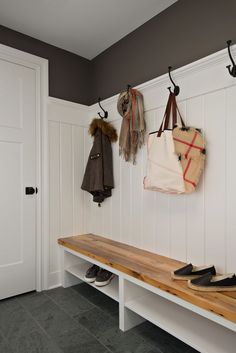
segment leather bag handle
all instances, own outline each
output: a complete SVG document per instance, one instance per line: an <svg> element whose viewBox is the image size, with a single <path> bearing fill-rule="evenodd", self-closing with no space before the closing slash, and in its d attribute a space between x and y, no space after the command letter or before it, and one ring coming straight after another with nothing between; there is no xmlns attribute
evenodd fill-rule
<svg viewBox="0 0 236 353"><path fill-rule="evenodd" d="M178 114L180 119L181 125L181 127L186 127L186 126L181 115L178 107L176 101L176 97L174 94L173 99L172 105L173 117L173 121L172 119L173 124L173 126L172 130L177 124L177 112Z"/></svg>
<svg viewBox="0 0 236 353"><path fill-rule="evenodd" d="M165 111L164 116L159 129L158 132L157 136L160 137L162 132L162 130L166 130L168 128L169 124L170 115L172 102L172 95L170 92L167 104Z"/></svg>
<svg viewBox="0 0 236 353"><path fill-rule="evenodd" d="M163 131L168 129L171 117L171 112L172 114L172 130L173 130L177 123L177 113L179 115L182 127L185 127L185 124L180 113L176 102L176 98L174 94L170 92L166 108L162 122L160 127L158 131L157 137L160 137Z"/></svg>

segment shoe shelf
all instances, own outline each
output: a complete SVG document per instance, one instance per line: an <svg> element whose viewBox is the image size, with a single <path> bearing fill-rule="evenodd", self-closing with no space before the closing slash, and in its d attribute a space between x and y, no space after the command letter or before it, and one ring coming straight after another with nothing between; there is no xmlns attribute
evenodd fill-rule
<svg viewBox="0 0 236 353"><path fill-rule="evenodd" d="M78 256L72 252L64 251L63 254L61 264L62 262L61 274L62 272L62 283L64 287L74 285L81 282L81 280L84 281L84 276L87 270L93 263L86 258L82 258ZM119 283L118 276L115 276L108 285L101 287L95 286L95 284L86 282L89 285L95 288L106 295L115 300L119 302Z"/></svg>
<svg viewBox="0 0 236 353"><path fill-rule="evenodd" d="M111 298L117 301L119 301L119 289L118 278L119 277L115 276L108 285L101 287L97 286L93 283L91 283L85 282L89 285L96 288L98 290L102 292ZM84 276L87 270L92 264L88 262L84 262L76 265L74 265L66 270L67 272L76 277L79 279L84 281Z"/></svg>
<svg viewBox="0 0 236 353"><path fill-rule="evenodd" d="M149 321L194 348L200 352L204 353L209 352L235 352L235 346L225 350L227 339L231 342L233 337L232 332L207 319L202 317L198 314L193 312L189 316L189 310L147 289L137 282L137 284L127 279L123 279L123 299L124 311L126 318L133 320L132 313ZM200 349L203 344L204 350ZM211 337L215 337L215 339L208 339ZM232 340L236 342L236 337Z"/></svg>
<svg viewBox="0 0 236 353"><path fill-rule="evenodd" d="M140 291L140 287L126 280L125 281L124 288L127 293L131 293L131 298L133 293L137 293L133 299L129 298L124 300L124 304L125 308L140 316L161 328L162 329L185 342L186 344L190 345L196 349L199 349L199 346L193 343L199 341L199 337L204 336L204 332L206 329L214 335L217 331L218 325L209 326L209 321L206 319L202 321L200 325L198 320L195 319L196 314L189 315L188 310L180 307L176 304L150 291L143 288ZM206 348L209 342L205 342L205 346Z"/></svg>

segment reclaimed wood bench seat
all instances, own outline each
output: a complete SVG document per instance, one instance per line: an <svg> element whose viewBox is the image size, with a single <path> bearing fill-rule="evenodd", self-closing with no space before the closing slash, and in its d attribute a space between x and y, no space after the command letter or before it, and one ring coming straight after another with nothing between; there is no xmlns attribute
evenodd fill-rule
<svg viewBox="0 0 236 353"><path fill-rule="evenodd" d="M180 319L183 318L181 325L184 325L184 319L191 330L196 330L196 327L208 327L212 334L215 328L217 334L225 334L231 345L234 336L234 349L236 344L236 292L226 292L216 293L195 291L188 288L186 281L175 281L171 279L170 272L184 265L182 262L109 239L99 236L91 234L87 234L57 239L63 250L63 266L62 271L70 271L67 258L67 268L65 268L65 252L70 253L70 256L78 256L84 261L88 261L100 265L114 273L119 277L120 282L116 300L118 300L121 306L120 313L120 328L125 330L140 322L140 320L129 319L127 324L124 322L129 314L125 309L130 309L135 313L157 324L160 322L160 326L173 334L173 329L177 332L176 336L196 348L203 352L226 353L233 351L229 346L220 347L220 340L211 350L205 342L199 344L199 342L191 344L183 335L182 331L187 330L186 326L178 335L177 322L174 324L174 328L168 329L172 324L174 320L172 312L176 312ZM189 310L195 313L195 321L190 323L186 317L186 309L189 316L193 314ZM205 321L196 324L199 316L203 316ZM167 301L174 303L172 307ZM170 317L169 322L165 315ZM223 326L221 332L219 326Z"/></svg>

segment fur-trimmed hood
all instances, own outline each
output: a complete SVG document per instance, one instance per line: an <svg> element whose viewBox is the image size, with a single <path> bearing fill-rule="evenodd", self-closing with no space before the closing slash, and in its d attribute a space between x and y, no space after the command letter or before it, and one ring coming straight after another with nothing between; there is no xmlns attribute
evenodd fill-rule
<svg viewBox="0 0 236 353"><path fill-rule="evenodd" d="M98 128L101 129L103 134L109 137L110 142L116 142L118 138L117 132L116 130L111 124L100 119L95 118L91 123L89 129L89 134L92 136L94 136Z"/></svg>

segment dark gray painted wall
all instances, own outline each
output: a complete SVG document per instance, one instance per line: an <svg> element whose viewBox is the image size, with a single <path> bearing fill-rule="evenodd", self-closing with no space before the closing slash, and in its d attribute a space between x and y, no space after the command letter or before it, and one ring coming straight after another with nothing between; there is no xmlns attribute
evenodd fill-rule
<svg viewBox="0 0 236 353"><path fill-rule="evenodd" d="M92 66L91 70L93 80L90 104L96 102L98 96L106 98L119 92L126 87L128 83L134 86L166 73L169 65L177 68L224 48L228 39L236 40L236 0L180 0L160 14L156 16L112 46L92 60Z"/></svg>
<svg viewBox="0 0 236 353"><path fill-rule="evenodd" d="M128 83L134 86L159 76L166 72L169 65L177 68L224 48L226 44L226 40L231 39L236 43L236 0L180 0L128 35L99 55L91 61L76 55L6 28L0 25L0 43L49 59L49 91L51 96L84 104L91 104L97 102L98 97L106 98L118 93L125 88Z"/></svg>
<svg viewBox="0 0 236 353"><path fill-rule="evenodd" d="M29 53L45 58L49 60L49 92L50 96L67 100L83 104L88 104L91 99L90 98L89 81L90 73L89 69L91 64L90 61L77 55L48 44L33 38L7 28L0 25L0 43L4 44Z"/></svg>

